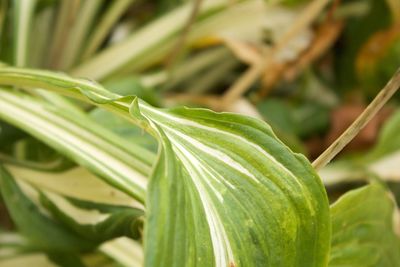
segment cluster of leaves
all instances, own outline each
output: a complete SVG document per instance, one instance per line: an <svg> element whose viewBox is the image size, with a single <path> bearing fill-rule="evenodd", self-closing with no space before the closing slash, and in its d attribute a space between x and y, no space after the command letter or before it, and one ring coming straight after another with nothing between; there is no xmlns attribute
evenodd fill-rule
<svg viewBox="0 0 400 267"><path fill-rule="evenodd" d="M149 1L133 0L0 0L0 205L8 210L0 209L0 266L229 266L396 266L400 264L400 218L396 203L396 182L400 176L395 169L399 157L400 141L397 134L400 123L395 98L387 115L377 122L376 131L385 123L379 135L372 137L374 145L361 155L359 145L322 170L315 170L309 162L317 153L312 148L312 142L320 149L335 136L334 114L345 105L354 106L354 100L345 104L345 99L358 99L357 105L372 98L391 76L400 63L400 4L395 0L361 0L357 1L299 0L266 1L258 0ZM246 64L257 71L257 81L245 86L248 75ZM192 108L174 107L183 103Z"/></svg>

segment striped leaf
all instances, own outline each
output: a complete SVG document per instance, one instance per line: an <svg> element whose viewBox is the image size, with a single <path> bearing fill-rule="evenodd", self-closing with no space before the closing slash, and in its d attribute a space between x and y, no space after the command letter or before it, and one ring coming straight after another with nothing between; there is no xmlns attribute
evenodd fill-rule
<svg viewBox="0 0 400 267"><path fill-rule="evenodd" d="M330 227L326 196L318 177L303 156L294 154L276 138L269 127L261 121L233 114L217 113L200 109L176 109L168 111L159 111L144 105L134 112L140 113L159 134L162 145L160 157L148 188L147 207L148 211L147 226L145 233L145 266L326 266L328 245Z"/></svg>
<svg viewBox="0 0 400 267"><path fill-rule="evenodd" d="M142 221L143 211L135 208L120 206L115 206L88 202L84 202L73 199L67 199L56 194L45 192L41 192L40 197L40 202L52 215L56 220L60 222L73 232L86 239L98 243L124 236L139 240Z"/></svg>
<svg viewBox="0 0 400 267"><path fill-rule="evenodd" d="M26 236L30 243L39 249L44 251L59 252L72 252L87 251L92 249L96 246L94 243L79 237L79 236L68 230L44 214L34 202L27 196L24 193L7 170L0 166L0 189L11 217L21 233Z"/></svg>
<svg viewBox="0 0 400 267"><path fill-rule="evenodd" d="M147 188L145 234L144 238L145 254L145 266L327 266L330 241L330 222L328 200L320 179L304 156L291 152L273 133L268 125L261 121L243 116L226 113L216 113L203 109L182 108L167 110L153 108L134 97L121 97L107 91L99 85L53 73L20 69L0 69L0 84L19 86L25 88L39 87L94 103L116 113L140 126L158 138L160 143L159 155Z"/></svg>
<svg viewBox="0 0 400 267"><path fill-rule="evenodd" d="M69 198L79 199L79 200L96 203L102 203L110 205L119 205L140 208L144 206L128 195L106 183L85 169L77 167L61 172L49 172L41 171L9 164L4 165L11 174L18 179L26 182L37 188Z"/></svg>
<svg viewBox="0 0 400 267"><path fill-rule="evenodd" d="M140 201L144 201L146 182L147 184L146 176L150 169L150 162L153 156L150 152L132 143L127 144L123 142L115 135L91 121L82 117L77 117L62 109L58 109L53 106L25 95L4 89L0 91L0 118L12 124L21 128L60 152L102 177L109 183L119 188Z"/></svg>
<svg viewBox="0 0 400 267"><path fill-rule="evenodd" d="M137 242L129 238L121 237L105 243L99 248L101 252L108 256L120 264L117 266L132 267L143 267L143 249L141 245Z"/></svg>
<svg viewBox="0 0 400 267"><path fill-rule="evenodd" d="M78 256L83 252L92 252L102 243L120 237L127 237L139 240L141 234L143 210L124 206L95 203L68 198L40 189L34 188L23 182L17 183L7 170L0 166L0 188L8 209L22 236L0 233L0 246L4 247L5 251L1 250L0 257L5 253L10 257L22 253L45 252L55 263L70 262L70 266L84 266L76 264L81 261Z"/></svg>

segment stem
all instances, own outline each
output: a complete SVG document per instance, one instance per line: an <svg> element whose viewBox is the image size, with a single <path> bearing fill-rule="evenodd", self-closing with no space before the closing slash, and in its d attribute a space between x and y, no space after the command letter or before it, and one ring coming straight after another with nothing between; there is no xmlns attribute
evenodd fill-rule
<svg viewBox="0 0 400 267"><path fill-rule="evenodd" d="M367 124L378 112L400 87L400 67L384 88L380 92L364 111L352 124L348 129L325 150L312 164L315 169L318 170L325 166L350 142L354 139L354 138Z"/></svg>

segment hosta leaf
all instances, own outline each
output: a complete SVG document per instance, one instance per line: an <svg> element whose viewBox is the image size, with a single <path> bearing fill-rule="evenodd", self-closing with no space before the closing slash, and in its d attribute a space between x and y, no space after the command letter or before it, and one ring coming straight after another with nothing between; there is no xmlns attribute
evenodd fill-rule
<svg viewBox="0 0 400 267"><path fill-rule="evenodd" d="M144 132L141 128L137 127L128 121L110 112L100 108L97 108L90 112L90 117L99 124L106 128L110 129L115 133L123 138L128 142L133 142L136 144L155 152L157 151L157 141L150 135Z"/></svg>
<svg viewBox="0 0 400 267"><path fill-rule="evenodd" d="M117 187L141 201L143 201L145 187L147 182L145 176L150 170L150 162L153 157L152 153L132 143L126 143L117 136L87 118L77 117L62 109L58 109L53 106L22 94L3 89L0 92L0 118L23 129L55 149L102 177L109 183Z"/></svg>
<svg viewBox="0 0 400 267"><path fill-rule="evenodd" d="M72 252L84 250L89 250L93 248L94 244L83 239L69 231L42 213L36 205L25 195L11 176L1 165L0 168L0 189L11 217L21 233L28 238L29 241L39 249L47 251L67 251Z"/></svg>
<svg viewBox="0 0 400 267"><path fill-rule="evenodd" d="M396 235L393 220L396 211L394 201L390 196L388 191L382 186L378 184L372 184L365 187L347 193L334 204L331 209L332 217L332 246L329 267L385 267L400 266L400 237Z"/></svg>
<svg viewBox="0 0 400 267"><path fill-rule="evenodd" d="M13 232L9 232L5 230L0 229L0 267L2 263L1 260L16 256L25 253L31 253L35 251L35 249L29 241L29 240L17 233Z"/></svg>
<svg viewBox="0 0 400 267"><path fill-rule="evenodd" d="M156 109L133 97L122 97L107 91L99 85L53 73L20 69L0 69L0 83L28 88L40 87L91 102L110 110L139 125L160 139L159 157L147 189L147 215L145 227L145 266L327 266L330 236L330 222L328 202L325 191L318 176L304 156L293 153L277 139L267 124L255 119L227 113L216 113L202 109L178 109L168 110Z"/></svg>
<svg viewBox="0 0 400 267"><path fill-rule="evenodd" d="M58 266L54 264L47 258L45 254L37 253L32 254L20 255L16 257L0 260L0 266L5 267L22 267L31 266L50 267L56 267Z"/></svg>
<svg viewBox="0 0 400 267"><path fill-rule="evenodd" d="M385 123L380 132L376 143L374 147L365 155L365 159L369 162L379 159L383 157L394 153L400 149L400 137L398 133L398 130L400 126L400 110L396 110Z"/></svg>
<svg viewBox="0 0 400 267"><path fill-rule="evenodd" d="M10 173L17 178L25 181L37 188L58 194L66 197L73 198L96 203L104 203L112 205L120 205L134 207L142 207L139 202L133 199L128 195L109 185L85 169L78 167L62 172L47 172L11 165L5 165Z"/></svg>
<svg viewBox="0 0 400 267"><path fill-rule="evenodd" d="M113 259L117 262L122 266L129 267L143 267L143 250L141 244L129 238L121 237L105 243L100 246L99 250L105 254Z"/></svg>
<svg viewBox="0 0 400 267"><path fill-rule="evenodd" d="M82 260L79 252L91 251L104 241L120 236L139 237L142 222L140 218L144 212L140 210L126 207L78 201L71 199L67 200L52 193L44 192L39 195L40 200L44 206L52 214L51 218L41 211L42 206L36 206L36 201L32 201L19 187L12 177L8 175L7 171L2 169L0 184L2 192L12 217L21 233L26 237L4 233L0 233L0 267L6 264L17 264L16 260L4 260L1 258L21 257L21 253L43 252L54 262L62 266L102 266L101 261L107 266L108 259L103 256L98 259L86 255ZM114 240L103 245L116 255L122 248L112 246ZM129 258L135 263L142 258L136 253Z"/></svg>
<svg viewBox="0 0 400 267"><path fill-rule="evenodd" d="M49 257L55 262L59 263L57 266L67 266L65 259L67 257L71 257L71 254L64 254L64 257L59 257L63 255L58 254L59 258L54 260L56 254L47 255L42 251L39 250L18 233L8 232L4 232L0 230L0 267L21 267L32 266L37 267L56 266L50 262ZM78 260L79 264L84 263L86 267L108 267L115 266L115 260L109 257L105 252L101 251L105 247L109 248L110 247L114 249L115 253L122 251L127 248L131 250L128 253L132 254L130 264L124 265L122 266L133 267L140 267L140 264L136 264L141 258L131 252L136 248L133 245L125 248L114 245L121 240L127 240L132 241L128 244L138 243L128 238L119 238L102 244L101 249L90 253L80 254L81 262ZM79 265L68 265L73 267L77 267ZM63 260L62 265L58 259L61 259ZM77 262L74 254L75 262Z"/></svg>
<svg viewBox="0 0 400 267"><path fill-rule="evenodd" d="M65 225L69 227L72 231L86 239L100 243L117 237L125 236L136 239L140 238L140 231L142 223L141 217L144 215L144 211L137 209L128 207L103 205L99 204L85 203L86 205L79 206L80 203L69 200L55 194L47 193L42 193L40 199L43 205L50 211L54 218L61 222Z"/></svg>
<svg viewBox="0 0 400 267"><path fill-rule="evenodd" d="M147 226L145 233L146 266L159 266L163 264L170 266L324 266L326 262L330 229L326 197L318 177L303 156L294 154L278 140L267 125L257 120L237 115L224 113L215 113L200 109L176 109L168 111L160 111L143 105L137 112L148 119L150 125L157 130L162 141L162 147L159 160L149 185L147 205L148 211Z"/></svg>

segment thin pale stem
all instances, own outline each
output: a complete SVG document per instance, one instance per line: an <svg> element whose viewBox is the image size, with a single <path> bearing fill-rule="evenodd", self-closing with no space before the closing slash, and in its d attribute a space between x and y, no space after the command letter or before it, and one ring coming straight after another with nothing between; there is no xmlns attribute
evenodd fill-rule
<svg viewBox="0 0 400 267"><path fill-rule="evenodd" d="M354 139L354 138L368 123L394 94L398 90L400 86L400 70L399 68L391 79L364 111L352 124L348 129L325 150L312 164L315 169L318 170L325 166L350 142Z"/></svg>

